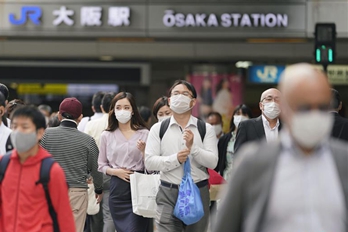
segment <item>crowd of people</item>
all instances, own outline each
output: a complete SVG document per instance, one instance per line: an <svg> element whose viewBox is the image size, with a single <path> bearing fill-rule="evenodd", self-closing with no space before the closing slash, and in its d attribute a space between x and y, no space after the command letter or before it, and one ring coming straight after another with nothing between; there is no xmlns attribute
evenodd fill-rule
<svg viewBox="0 0 348 232"><path fill-rule="evenodd" d="M75 97L64 98L57 113L53 113L49 105L31 106L18 99L9 100L9 93L6 85L0 84L0 152L2 156L0 163L0 231L9 232L25 231L104 232L144 232L153 231L153 220L133 213L130 180L132 173L160 172L159 189L156 198L157 204L155 222L157 232L170 232L239 231L347 231L348 179L348 145L348 120L338 115L343 105L338 91L330 88L326 75L306 64L297 64L288 67L284 72L278 88L267 89L261 95L259 103L261 115L253 117L251 109L245 103L235 107L231 117L229 131L223 132L223 115L214 111L207 112L205 121L192 115L192 109L198 100L194 85L184 80L177 80L168 91L168 96L160 96L151 108L137 105L134 96L128 92L111 93L99 92L94 94L91 105L94 115L83 118L81 102ZM199 189L204 215L198 222L188 226L173 214L183 175L185 161L190 163L192 180ZM211 176L213 172L229 183L220 194L221 201L211 201L209 188L212 183ZM88 214L89 200L88 188L92 185L94 190L92 194L100 208L97 214ZM151 114L156 119L151 123Z"/></svg>

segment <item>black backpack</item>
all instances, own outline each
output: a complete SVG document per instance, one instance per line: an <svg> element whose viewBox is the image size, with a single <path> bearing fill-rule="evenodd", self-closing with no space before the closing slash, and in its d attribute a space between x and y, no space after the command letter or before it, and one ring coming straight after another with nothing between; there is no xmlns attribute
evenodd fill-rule
<svg viewBox="0 0 348 232"><path fill-rule="evenodd" d="M201 137L202 142L203 142L206 132L206 126L205 122L199 119L197 119L197 127ZM168 128L170 122L170 118L167 118L162 122L160 127L159 136L159 137L161 141L163 137Z"/></svg>
<svg viewBox="0 0 348 232"><path fill-rule="evenodd" d="M55 162L53 158L54 157L47 157L41 161L40 174L40 179L35 183L36 185L41 184L42 184L44 189L47 202L49 208L49 212L52 219L53 223L54 232L59 232L59 227L57 217L57 215L53 207L49 193L48 186L48 184L50 180L50 171L52 166ZM8 151L2 158L0 162L0 184L1 184L6 172L6 170L10 161L10 158L12 151Z"/></svg>

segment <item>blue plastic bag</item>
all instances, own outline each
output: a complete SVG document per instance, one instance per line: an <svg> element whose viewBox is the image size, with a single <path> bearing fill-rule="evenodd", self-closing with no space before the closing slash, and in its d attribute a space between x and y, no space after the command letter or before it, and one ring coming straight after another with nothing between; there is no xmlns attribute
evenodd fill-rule
<svg viewBox="0 0 348 232"><path fill-rule="evenodd" d="M174 216L183 221L186 225L190 225L195 223L199 221L204 215L204 210L199 189L192 179L191 174L191 170L190 161L188 157L184 165L184 174L179 188L179 192L176 204L173 212Z"/></svg>

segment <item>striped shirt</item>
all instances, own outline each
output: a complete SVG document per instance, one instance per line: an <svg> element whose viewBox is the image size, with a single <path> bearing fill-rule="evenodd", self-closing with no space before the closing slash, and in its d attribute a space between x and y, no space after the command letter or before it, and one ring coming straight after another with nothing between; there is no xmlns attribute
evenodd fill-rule
<svg viewBox="0 0 348 232"><path fill-rule="evenodd" d="M75 122L68 120L63 120L60 125L60 126L52 128L47 128L41 142L41 146L51 153L56 161L58 162L65 172L67 182L70 188L88 188L87 185L86 180L88 172L90 171L94 181L94 185L97 193L101 193L102 189L103 181L102 173L98 172L98 163L97 163L99 151L94 139L90 136L78 130Z"/></svg>

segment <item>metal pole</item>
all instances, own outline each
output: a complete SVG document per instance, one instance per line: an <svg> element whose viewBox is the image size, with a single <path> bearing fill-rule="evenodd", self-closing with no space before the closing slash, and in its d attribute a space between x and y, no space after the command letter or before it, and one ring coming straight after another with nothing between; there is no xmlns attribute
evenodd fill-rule
<svg viewBox="0 0 348 232"><path fill-rule="evenodd" d="M323 64L323 68L325 73L327 74L327 70L328 64Z"/></svg>

